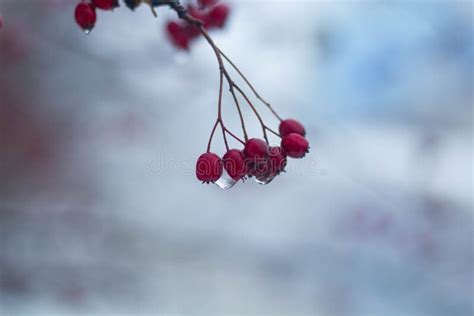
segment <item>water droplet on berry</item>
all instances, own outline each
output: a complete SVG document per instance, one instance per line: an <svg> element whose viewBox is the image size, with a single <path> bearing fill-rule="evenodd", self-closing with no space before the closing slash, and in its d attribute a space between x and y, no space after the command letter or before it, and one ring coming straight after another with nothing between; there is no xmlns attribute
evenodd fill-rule
<svg viewBox="0 0 474 316"><path fill-rule="evenodd" d="M84 29L83 32L87 35L89 35L91 32L91 30L89 29Z"/></svg>
<svg viewBox="0 0 474 316"><path fill-rule="evenodd" d="M220 189L225 190L232 188L237 182L237 181L233 179L229 176L225 170L224 169L222 176L218 180L214 182Z"/></svg>
<svg viewBox="0 0 474 316"><path fill-rule="evenodd" d="M257 176L255 177L255 181L259 184L264 185L268 184L274 180L275 176L269 175L263 175L261 176Z"/></svg>

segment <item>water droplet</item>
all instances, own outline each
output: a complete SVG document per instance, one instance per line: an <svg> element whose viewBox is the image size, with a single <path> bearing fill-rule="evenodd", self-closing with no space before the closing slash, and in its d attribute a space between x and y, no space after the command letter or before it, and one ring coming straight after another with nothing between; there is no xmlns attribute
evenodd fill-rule
<svg viewBox="0 0 474 316"><path fill-rule="evenodd" d="M223 174L220 179L215 182L216 185L221 189L226 190L232 188L237 182L229 176L225 170L224 170Z"/></svg>
<svg viewBox="0 0 474 316"><path fill-rule="evenodd" d="M83 32L87 35L89 35L91 32L91 30L89 29L84 29Z"/></svg>
<svg viewBox="0 0 474 316"><path fill-rule="evenodd" d="M259 176L255 177L255 181L259 184L264 185L268 184L274 180L275 176L267 175L262 175L264 176Z"/></svg>

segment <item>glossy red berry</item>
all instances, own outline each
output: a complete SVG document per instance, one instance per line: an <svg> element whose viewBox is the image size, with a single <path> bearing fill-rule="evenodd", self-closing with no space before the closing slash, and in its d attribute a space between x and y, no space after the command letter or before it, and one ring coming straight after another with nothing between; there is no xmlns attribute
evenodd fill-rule
<svg viewBox="0 0 474 316"><path fill-rule="evenodd" d="M305 156L305 154L309 152L309 144L307 140L302 136L296 133L291 133L282 139L281 146L284 151L289 157L294 158L301 158Z"/></svg>
<svg viewBox="0 0 474 316"><path fill-rule="evenodd" d="M223 171L223 163L220 157L213 153L208 152L201 155L198 159L196 165L196 176L198 180L208 183L217 181L222 175Z"/></svg>
<svg viewBox="0 0 474 316"><path fill-rule="evenodd" d="M267 159L268 157L268 145L264 140L255 138L252 138L247 141L244 148L244 154L247 159L252 160Z"/></svg>
<svg viewBox="0 0 474 316"><path fill-rule="evenodd" d="M187 50L189 49L189 45L190 37L187 30L187 27L177 22L173 21L172 21L167 24L167 32L170 39L175 46L180 49Z"/></svg>
<svg viewBox="0 0 474 316"><path fill-rule="evenodd" d="M292 119L286 119L281 122L279 126L279 132L282 138L292 133L295 133L300 135L304 137L307 134L303 125L297 121Z"/></svg>
<svg viewBox="0 0 474 316"><path fill-rule="evenodd" d="M267 173L269 169L268 166L268 158L269 154L268 149L268 145L265 141L256 138L252 138L247 141L244 148L244 153L246 160L247 171L249 176L258 176Z"/></svg>
<svg viewBox="0 0 474 316"><path fill-rule="evenodd" d="M277 146L273 147L270 147L269 150L270 173L270 174L274 176L275 176L281 173L285 169L287 162L286 154L283 151L281 147L275 147Z"/></svg>
<svg viewBox="0 0 474 316"><path fill-rule="evenodd" d="M91 0L92 4L96 7L103 10L112 10L117 7L119 6L119 4L118 0Z"/></svg>
<svg viewBox="0 0 474 316"><path fill-rule="evenodd" d="M83 30L88 32L93 29L95 25L97 16L96 17L95 6L90 3L84 2L84 1L79 3L76 7L75 12L75 19L77 23Z"/></svg>
<svg viewBox="0 0 474 316"><path fill-rule="evenodd" d="M201 8L205 8L210 7L214 5L219 1L217 0L198 0L199 5Z"/></svg>
<svg viewBox="0 0 474 316"><path fill-rule="evenodd" d="M247 168L246 164L245 157L242 151L237 149L230 149L223 157L224 167L229 176L233 179L237 181L244 177L247 173Z"/></svg>
<svg viewBox="0 0 474 316"><path fill-rule="evenodd" d="M224 4L219 4L211 9L208 14L205 20L205 26L209 28L213 28L214 27L220 28L224 27L230 12L230 8L228 5Z"/></svg>

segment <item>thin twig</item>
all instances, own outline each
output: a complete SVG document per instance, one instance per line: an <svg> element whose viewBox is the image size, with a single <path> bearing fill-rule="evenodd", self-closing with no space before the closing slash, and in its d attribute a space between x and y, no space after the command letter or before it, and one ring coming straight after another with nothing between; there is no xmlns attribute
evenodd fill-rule
<svg viewBox="0 0 474 316"><path fill-rule="evenodd" d="M245 142L239 138L239 137L234 134L229 130L226 128L225 127L225 131L235 139L244 145L245 145Z"/></svg>
<svg viewBox="0 0 474 316"><path fill-rule="evenodd" d="M243 116L238 99L237 98L234 89L234 84L226 70L224 70L224 73L227 80L229 84L229 90L232 96L238 112L240 119L241 125L243 132L245 141L249 140L248 139L247 130L246 132L245 124Z"/></svg>
<svg viewBox="0 0 474 316"><path fill-rule="evenodd" d="M255 95L262 103L266 105L279 121L282 121L281 117L278 115L269 102L265 101L258 93L251 83L235 64L232 62L230 58L228 58L219 48L219 51L222 56L236 71L242 78L246 83Z"/></svg>
<svg viewBox="0 0 474 316"><path fill-rule="evenodd" d="M211 132L209 139L207 148L207 152L210 152L212 140L216 129L219 123L219 120L216 120L216 121Z"/></svg>
<svg viewBox="0 0 474 316"><path fill-rule="evenodd" d="M220 124L226 148L229 151L229 147L227 139L226 133L230 135L243 144L245 143L228 129L226 127L223 121L222 116L223 79L225 78L229 85L229 90L233 98L238 111L244 136L245 141L247 141L248 137L242 112L235 91L236 90L242 95L257 117L262 128L263 136L266 142L269 143L267 134L267 130L272 133L280 137L278 133L267 127L257 110L243 90L233 81L225 68L223 58L234 68L250 88L258 100L265 104L280 121L282 120L269 103L262 98L236 65L219 49L205 29L203 21L195 18L188 14L178 0L169 2L170 7L176 11L179 17L197 28L212 48L216 56L219 67L219 85L218 108L218 116L211 133L208 144L208 152L210 151L212 140L218 124L219 126Z"/></svg>
<svg viewBox="0 0 474 316"><path fill-rule="evenodd" d="M263 120L253 104L252 103L246 94L242 91L240 87L234 83L233 85L236 90L242 95L257 117L261 125L264 138L267 143L269 143L266 131L267 128L263 121Z"/></svg>

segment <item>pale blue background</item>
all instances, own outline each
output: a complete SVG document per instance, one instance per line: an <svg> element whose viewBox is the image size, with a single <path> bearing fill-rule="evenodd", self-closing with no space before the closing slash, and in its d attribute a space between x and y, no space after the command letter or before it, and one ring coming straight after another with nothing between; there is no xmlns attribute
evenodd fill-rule
<svg viewBox="0 0 474 316"><path fill-rule="evenodd" d="M37 122L28 137L18 134L33 127L28 119L1 133L12 141L2 166L0 221L2 234L0 302L1 315L348 315L372 316L471 315L473 311L473 202L472 198L473 2L467 1L233 1L231 18L225 30L211 33L217 43L235 61L283 116L297 118L306 125L312 152L303 160L289 162L289 172L265 187L249 181L228 191L200 184L194 177L194 161L205 149L216 111L218 69L213 53L203 40L194 43L190 54L175 52L164 35L163 24L174 15L162 8L156 20L144 6L134 13L123 7L111 13L100 12L96 29L87 37L78 30L71 16L75 1L2 1L0 8L5 27L0 32L2 107L15 109ZM238 132L239 122L230 100L226 98L224 116L231 128ZM44 160L24 152L24 136L47 152ZM244 111L253 135L260 135L257 123L248 110ZM5 37L11 36L21 49L13 52ZM270 114L261 106L264 117L274 124ZM214 150L223 153L218 141Z"/></svg>

